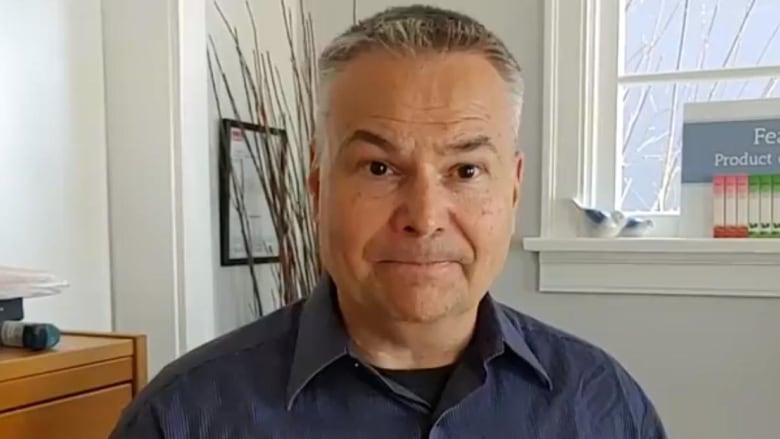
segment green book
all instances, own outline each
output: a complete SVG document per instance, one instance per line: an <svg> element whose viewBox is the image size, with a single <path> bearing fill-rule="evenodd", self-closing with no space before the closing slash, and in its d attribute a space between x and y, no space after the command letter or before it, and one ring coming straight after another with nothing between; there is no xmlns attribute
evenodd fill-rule
<svg viewBox="0 0 780 439"><path fill-rule="evenodd" d="M760 226L760 215L761 211L760 206L761 195L760 190L760 185L761 179L759 175L749 175L749 192L748 215L749 237L759 237L761 229Z"/></svg>
<svg viewBox="0 0 780 439"><path fill-rule="evenodd" d="M772 215L772 237L780 237L780 174L772 175L772 202L773 206Z"/></svg>
<svg viewBox="0 0 780 439"><path fill-rule="evenodd" d="M760 185L759 189L760 193L760 237L770 237L772 234L772 216L773 212L772 205L772 192L773 180L772 175L760 175Z"/></svg>

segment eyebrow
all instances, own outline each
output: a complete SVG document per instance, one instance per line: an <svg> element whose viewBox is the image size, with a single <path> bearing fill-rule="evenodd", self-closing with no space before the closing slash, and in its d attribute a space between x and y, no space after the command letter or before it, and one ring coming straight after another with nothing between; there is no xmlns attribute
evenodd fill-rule
<svg viewBox="0 0 780 439"><path fill-rule="evenodd" d="M365 142L379 147L387 152L397 151L399 148L390 141L375 133L362 129L358 129L351 134L342 144L340 150L353 143L359 141Z"/></svg>
<svg viewBox="0 0 780 439"><path fill-rule="evenodd" d="M465 152L469 152L483 148L487 148L498 156L498 152L491 138L485 135L480 135L475 137L444 146L443 150L446 151Z"/></svg>
<svg viewBox="0 0 780 439"><path fill-rule="evenodd" d="M478 136L446 145L436 150L441 156L448 152L453 152L462 153L469 152L483 148L487 148L496 155L498 155L497 149L489 136L485 135L478 135ZM389 153L398 151L399 147L389 140L380 135L364 129L358 129L351 134L341 145L342 148L357 141L365 142L376 146Z"/></svg>

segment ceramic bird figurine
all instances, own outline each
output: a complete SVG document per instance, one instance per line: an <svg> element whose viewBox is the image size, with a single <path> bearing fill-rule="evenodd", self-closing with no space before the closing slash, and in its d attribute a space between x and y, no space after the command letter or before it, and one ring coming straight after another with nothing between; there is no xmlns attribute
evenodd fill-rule
<svg viewBox="0 0 780 439"><path fill-rule="evenodd" d="M625 215L621 212L616 210L612 212L594 208L585 207L576 200L572 201L583 214L585 220L586 228L591 236L600 238L617 236L624 227L626 220Z"/></svg>
<svg viewBox="0 0 780 439"><path fill-rule="evenodd" d="M630 217L626 219L625 224L620 232L619 236L624 237L641 237L647 234L654 226L652 219L647 219Z"/></svg>

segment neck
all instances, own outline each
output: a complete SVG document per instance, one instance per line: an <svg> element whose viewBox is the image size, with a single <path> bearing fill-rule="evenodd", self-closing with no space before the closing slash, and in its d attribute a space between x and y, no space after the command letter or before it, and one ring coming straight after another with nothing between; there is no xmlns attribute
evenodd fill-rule
<svg viewBox="0 0 780 439"><path fill-rule="evenodd" d="M340 298L339 304L346 328L357 354L367 362L379 368L400 370L423 369L441 367L455 363L470 341L475 328L477 309L471 309L464 313L444 317L428 322L416 322L393 320L383 316L379 316Z"/></svg>

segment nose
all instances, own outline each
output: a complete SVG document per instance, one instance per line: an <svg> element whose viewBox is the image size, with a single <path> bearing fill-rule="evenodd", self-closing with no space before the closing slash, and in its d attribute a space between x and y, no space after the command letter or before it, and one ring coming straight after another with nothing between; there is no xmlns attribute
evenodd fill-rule
<svg viewBox="0 0 780 439"><path fill-rule="evenodd" d="M407 180L402 191L400 191L401 201L393 219L394 229L402 233L416 237L427 237L439 234L444 231L449 220L449 198L437 175L430 173L421 173Z"/></svg>

